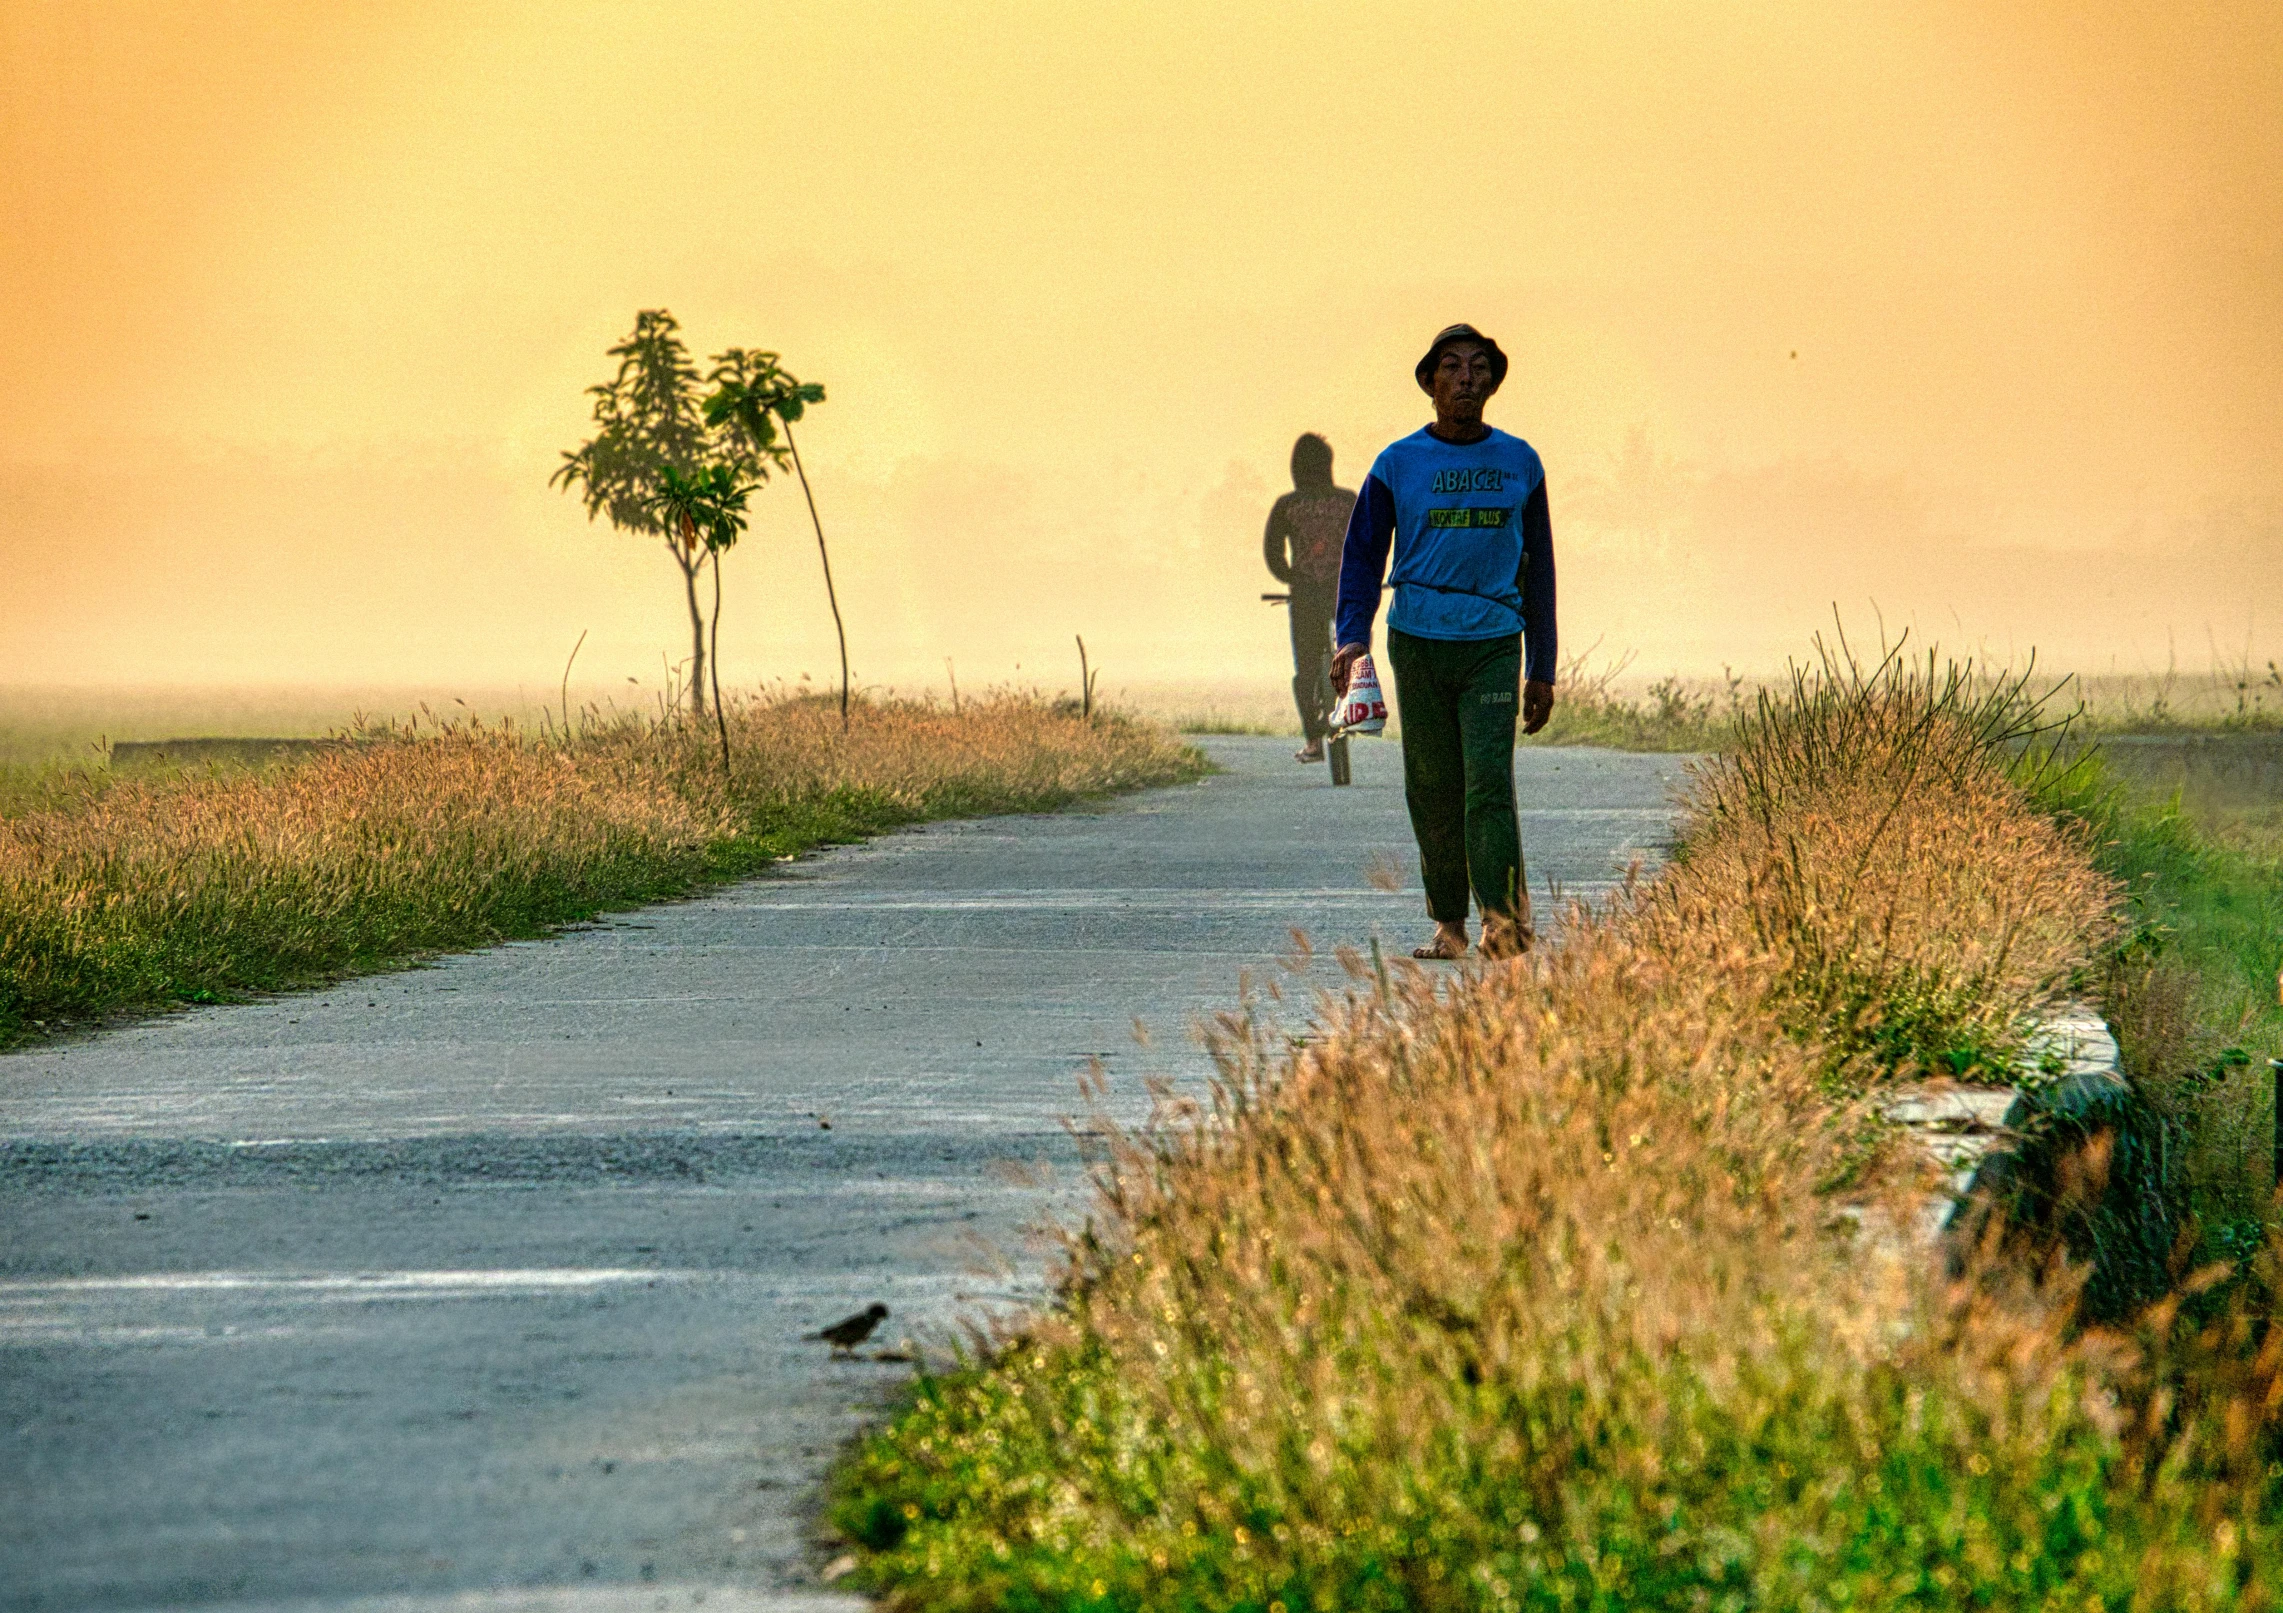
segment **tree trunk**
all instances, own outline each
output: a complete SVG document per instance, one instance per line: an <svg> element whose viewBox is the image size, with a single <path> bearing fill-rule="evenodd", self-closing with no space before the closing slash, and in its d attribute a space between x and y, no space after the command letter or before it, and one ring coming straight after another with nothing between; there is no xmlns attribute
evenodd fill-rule
<svg viewBox="0 0 2283 1613"><path fill-rule="evenodd" d="M693 637L693 650L689 688L691 712L702 719L706 709L705 693L707 665L705 625L696 588L697 567L691 563L683 550L669 538L669 546L685 577L685 590Z"/></svg>
<svg viewBox="0 0 2283 1613"><path fill-rule="evenodd" d="M824 537L811 490L794 440L790 422L783 421L785 438L799 477L818 540L825 583L838 641L841 673L840 711L844 732L849 724L849 675L845 631L838 606Z"/></svg>
<svg viewBox="0 0 2283 1613"><path fill-rule="evenodd" d="M722 762L725 778L729 775L731 767L730 744L726 728L726 714L721 695L718 674L718 626L722 592L720 566L721 552L715 549L711 554L713 578L713 595L710 638L713 708L720 742Z"/></svg>

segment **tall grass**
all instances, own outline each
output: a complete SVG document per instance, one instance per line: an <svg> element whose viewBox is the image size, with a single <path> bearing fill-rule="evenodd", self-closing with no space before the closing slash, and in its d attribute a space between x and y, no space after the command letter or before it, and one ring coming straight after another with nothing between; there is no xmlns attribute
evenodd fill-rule
<svg viewBox="0 0 2283 1613"><path fill-rule="evenodd" d="M865 703L845 734L830 703L802 698L732 703L733 772L724 777L711 735L673 723L611 722L563 744L484 724L390 726L290 767L149 777L52 774L0 824L0 1041L116 1012L296 985L507 938L754 871L807 847L929 817L1049 809L1086 796L1196 775L1202 762L1159 730L1107 715L1088 723L1033 699L968 700L960 713L913 703Z"/></svg>
<svg viewBox="0 0 2283 1613"><path fill-rule="evenodd" d="M2257 662L2248 649L2231 657L2214 643L2208 670L2200 677L2183 675L2174 663L2163 672L2131 676L2096 676L2083 680L2087 725L2092 731L2123 734L2272 733L2283 731L2283 669L2275 661Z"/></svg>
<svg viewBox="0 0 2283 1613"><path fill-rule="evenodd" d="M1817 1034L1839 1055L1867 1053L1871 1072L2010 1074L2035 1023L2110 934L2113 885L2090 862L2086 834L2031 804L2021 786L2064 766L2053 749L2061 733L2027 674L1985 677L1969 664L1906 657L1899 646L1866 667L1840 642L1820 644L1817 660L1737 712L1732 747L1699 769L1681 837L1681 864L1656 886L1644 910L1664 921L1662 944L1679 953L1699 938L1740 931L1780 964L1787 1021Z"/></svg>
<svg viewBox="0 0 2283 1613"><path fill-rule="evenodd" d="M1627 693L1626 679L1635 659L1629 653L1596 665L1591 649L1570 657L1561 667L1552 716L1535 742L1554 745L1579 745L1652 752L1712 752L1734 744L1737 726L1752 701L1745 680L1731 671L1716 681L1692 681L1673 674L1649 683L1641 694Z"/></svg>
<svg viewBox="0 0 2283 1613"><path fill-rule="evenodd" d="M2283 1557L2283 1332L2255 1307L2195 1325L2169 1300L2118 1333L2086 1328L2074 1305L2082 1273L1990 1248L1954 1283L1936 1261L1858 1233L1832 1187L1870 1224L1906 1224L1930 1183L1870 1120L1879 1078L1938 1065L1961 1033L2000 1039L2102 941L2113 890L2010 775L2026 702L1986 702L1940 663L1858 666L1841 651L1746 714L1737 751L1698 774L1681 864L1571 924L1556 949L1447 980L1350 958L1352 986L1316 1004L1317 1034L1297 1047L1258 1003L1218 1027L1219 1081L1202 1106L1171 1103L1152 1132L1114 1140L1097 1219L1073 1243L1063 1304L958 1373L923 1380L910 1407L852 1458L833 1511L894 1607L1235 1609L2270 1607Z"/></svg>

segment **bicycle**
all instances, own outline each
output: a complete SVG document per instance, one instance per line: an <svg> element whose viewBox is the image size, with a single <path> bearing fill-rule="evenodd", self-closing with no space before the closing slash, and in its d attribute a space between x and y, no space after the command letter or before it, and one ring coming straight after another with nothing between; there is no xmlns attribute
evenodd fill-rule
<svg viewBox="0 0 2283 1613"><path fill-rule="evenodd" d="M1333 730L1325 736L1326 755L1334 786L1348 786L1352 780L1349 737L1344 730ZM1331 681L1332 644L1327 640L1319 666L1317 691L1319 709L1330 713L1336 703ZM1290 606L1290 593L1262 593L1263 602Z"/></svg>

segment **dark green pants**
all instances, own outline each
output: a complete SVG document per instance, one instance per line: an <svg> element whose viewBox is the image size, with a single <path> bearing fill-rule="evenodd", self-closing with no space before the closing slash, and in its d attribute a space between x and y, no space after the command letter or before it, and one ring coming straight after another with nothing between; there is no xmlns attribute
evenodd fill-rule
<svg viewBox="0 0 2283 1613"><path fill-rule="evenodd" d="M1530 917L1513 782L1513 758L1521 677L1521 636L1471 641L1427 640L1390 629L1387 645L1400 714L1407 805L1420 852L1428 912L1439 923L1465 920L1470 886L1483 914L1513 917L1527 933Z"/></svg>

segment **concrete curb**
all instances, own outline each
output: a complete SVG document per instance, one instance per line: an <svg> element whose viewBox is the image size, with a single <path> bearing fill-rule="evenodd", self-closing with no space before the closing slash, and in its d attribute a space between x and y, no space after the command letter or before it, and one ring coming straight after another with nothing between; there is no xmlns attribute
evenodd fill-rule
<svg viewBox="0 0 2283 1613"><path fill-rule="evenodd" d="M1993 1161L2011 1155L2013 1142L2040 1107L2039 1097L2071 1088L2086 1095L2103 1088L2125 1090L2118 1045L2097 1010L2087 1002L2071 1001L2047 1019L2025 1049L2018 1081L2002 1084L1927 1082L1901 1087L1879 1107L1882 1114L1909 1129L1949 1177L1947 1190L1932 1197L1910 1234L1921 1245L1937 1244L1964 1210Z"/></svg>

